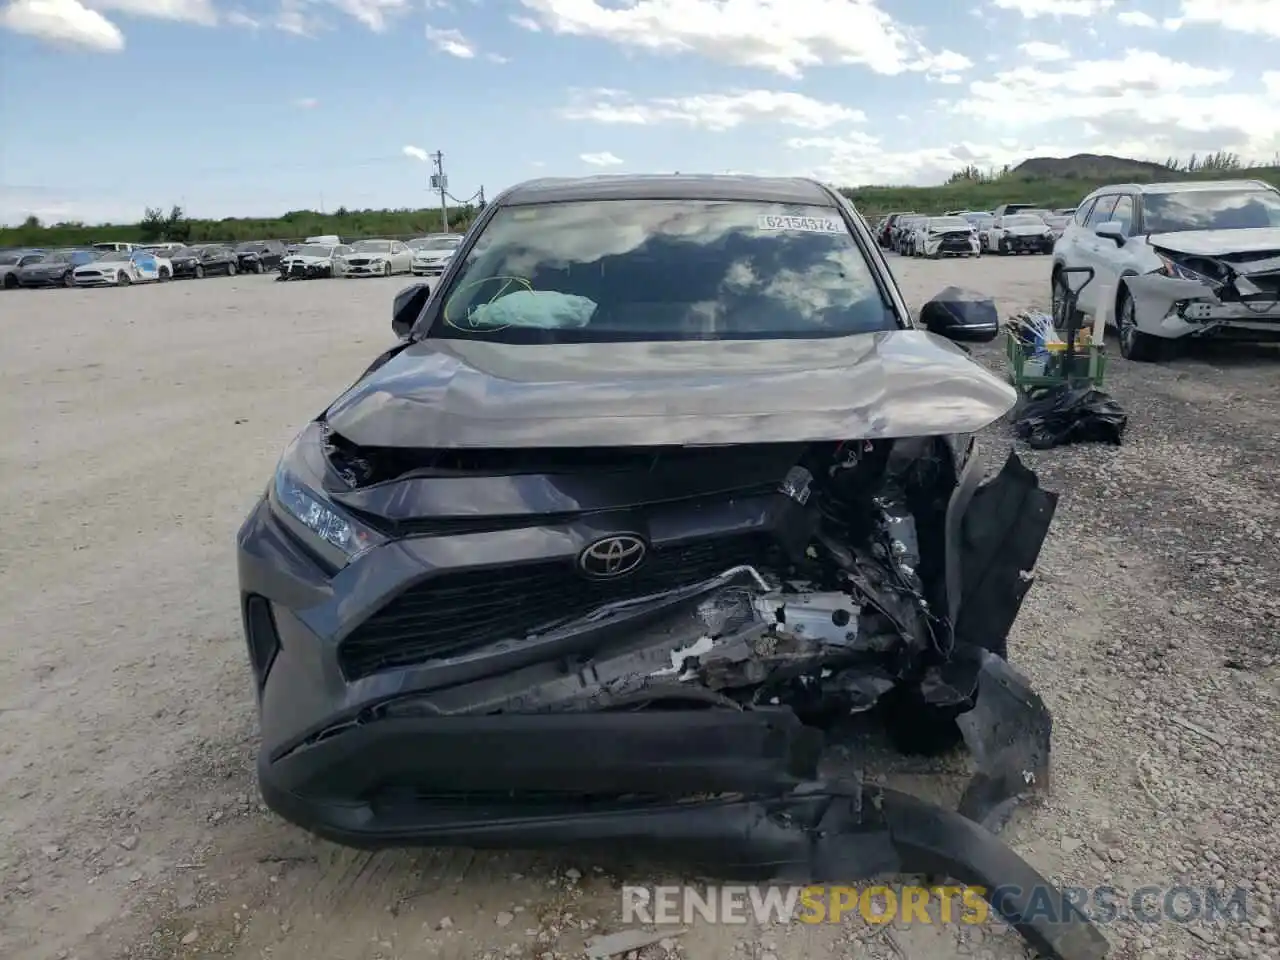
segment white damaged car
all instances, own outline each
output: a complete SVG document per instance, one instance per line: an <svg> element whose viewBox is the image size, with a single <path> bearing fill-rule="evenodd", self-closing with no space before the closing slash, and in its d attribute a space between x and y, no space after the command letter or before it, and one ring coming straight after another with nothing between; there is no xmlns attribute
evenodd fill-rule
<svg viewBox="0 0 1280 960"><path fill-rule="evenodd" d="M910 247L913 255L937 259L944 256L979 256L981 251L976 228L964 217L956 215L929 218L921 221L915 228Z"/></svg>
<svg viewBox="0 0 1280 960"><path fill-rule="evenodd" d="M1055 308L1062 302L1066 283L1063 267L1092 267L1096 277L1079 292L1078 309L1086 315L1118 330L1122 356L1143 363L1164 359L1175 340L1214 337L1261 342L1280 341L1280 191L1260 180L1240 180L1111 185L1097 189L1083 200L1054 250L1052 281Z"/></svg>
<svg viewBox="0 0 1280 960"><path fill-rule="evenodd" d="M75 286L81 287L102 286L128 286L134 283L161 282L170 280L173 275L173 266L169 259L156 255L153 251L140 249L115 249L105 251L96 259L75 268L72 275Z"/></svg>
<svg viewBox="0 0 1280 960"><path fill-rule="evenodd" d="M351 247L342 243L306 243L284 257L280 263L279 281L302 279L329 278L339 274L341 267L341 258L351 252Z"/></svg>

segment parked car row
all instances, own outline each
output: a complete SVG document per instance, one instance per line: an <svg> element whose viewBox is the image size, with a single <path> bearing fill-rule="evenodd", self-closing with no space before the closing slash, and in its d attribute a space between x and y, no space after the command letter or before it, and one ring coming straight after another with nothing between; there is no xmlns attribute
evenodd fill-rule
<svg viewBox="0 0 1280 960"><path fill-rule="evenodd" d="M951 211L941 216L926 215L912 212L891 213L880 221L876 229L876 236L881 246L906 256L980 256L985 253L1009 255L1025 252L1049 254L1074 212L1074 208L1052 211L1021 204L1004 204L992 211Z"/></svg>
<svg viewBox="0 0 1280 960"><path fill-rule="evenodd" d="M122 242L107 242L84 247L51 250L35 249L0 251L0 285L7 289L22 287L126 286L130 284L243 273L276 273L279 280L342 277L390 276L403 273L426 277L441 276L462 239L460 234L437 234L408 241L372 239L345 244L336 236L314 237L297 246L274 240L186 246L174 243L145 245Z"/></svg>

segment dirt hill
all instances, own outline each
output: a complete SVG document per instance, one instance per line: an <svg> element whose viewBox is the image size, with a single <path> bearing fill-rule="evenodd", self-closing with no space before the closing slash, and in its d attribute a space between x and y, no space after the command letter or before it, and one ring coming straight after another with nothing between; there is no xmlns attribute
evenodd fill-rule
<svg viewBox="0 0 1280 960"><path fill-rule="evenodd" d="M1128 178L1137 177L1144 180L1159 179L1170 179L1178 174L1162 164L1107 155L1078 154L1064 158L1042 157L1030 158L1017 165L1011 172L1012 177L1027 179L1084 179L1104 181L1122 181Z"/></svg>

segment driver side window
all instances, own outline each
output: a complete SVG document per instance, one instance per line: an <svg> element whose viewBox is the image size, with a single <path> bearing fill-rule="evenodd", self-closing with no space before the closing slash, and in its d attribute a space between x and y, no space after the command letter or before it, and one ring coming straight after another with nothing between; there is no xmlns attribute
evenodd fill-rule
<svg viewBox="0 0 1280 960"><path fill-rule="evenodd" d="M1100 224L1108 222L1115 208L1118 198L1113 195L1099 198L1096 205L1090 213L1086 225L1089 229L1095 228Z"/></svg>
<svg viewBox="0 0 1280 960"><path fill-rule="evenodd" d="M1110 217L1110 219L1121 224L1125 236L1129 236L1131 230L1133 215L1133 204L1131 198L1127 196L1122 196L1119 199Z"/></svg>

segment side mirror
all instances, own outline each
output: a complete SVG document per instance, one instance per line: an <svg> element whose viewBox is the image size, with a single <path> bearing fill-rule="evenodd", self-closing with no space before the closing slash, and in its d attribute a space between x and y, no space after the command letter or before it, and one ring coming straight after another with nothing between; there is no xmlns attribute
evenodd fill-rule
<svg viewBox="0 0 1280 960"><path fill-rule="evenodd" d="M986 295L956 287L948 287L926 303L920 313L920 323L931 333L957 342L988 342L996 338L999 332L998 312L994 301Z"/></svg>
<svg viewBox="0 0 1280 960"><path fill-rule="evenodd" d="M407 338L413 326L422 312L430 295L430 286L425 283L417 283L403 289L394 297L393 307L392 328L396 336L401 339Z"/></svg>
<svg viewBox="0 0 1280 960"><path fill-rule="evenodd" d="M1115 221L1109 221L1097 225L1094 229L1095 234L1102 238L1111 240L1118 246L1123 246L1127 241L1126 233L1122 223Z"/></svg>

